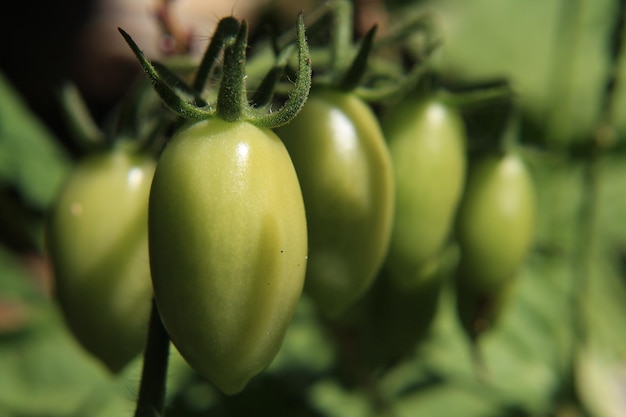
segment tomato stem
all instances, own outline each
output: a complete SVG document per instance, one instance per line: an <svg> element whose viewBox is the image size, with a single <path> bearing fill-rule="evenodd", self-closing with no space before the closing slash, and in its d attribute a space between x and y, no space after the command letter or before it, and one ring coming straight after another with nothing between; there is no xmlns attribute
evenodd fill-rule
<svg viewBox="0 0 626 417"><path fill-rule="evenodd" d="M425 11L421 11L416 14L403 17L403 21L399 22L387 30L385 36L377 40L373 46L373 50L377 50L390 47L396 44L400 44L404 47L407 46L407 40L417 33L422 33L427 37L427 41L425 51L419 50L410 52L417 53L419 60L423 59L426 52L427 56L433 44L440 44L440 41L435 39L433 34L434 18L431 12Z"/></svg>
<svg viewBox="0 0 626 417"><path fill-rule="evenodd" d="M229 43L225 46L224 55L223 73L217 99L216 115L226 121L232 122L241 120L244 113L244 107L246 103L246 82L245 84L246 73L245 69L248 29L246 21L242 21L237 36L234 41Z"/></svg>
<svg viewBox="0 0 626 417"><path fill-rule="evenodd" d="M277 54L289 45L297 42L297 25L277 37L270 40L266 40L261 42L255 46L255 54L248 59L246 68L248 79L259 79L267 72L267 67L273 65ZM303 21L309 35L313 32L326 28L327 21L330 17L330 7L325 3L303 16ZM329 54L327 48L320 48L318 56L312 57L315 64L322 67L327 66L329 59ZM313 56L313 50L309 51Z"/></svg>
<svg viewBox="0 0 626 417"><path fill-rule="evenodd" d="M492 84L470 89L472 90L449 92L443 91L439 92L443 100L453 105L462 109L471 107L476 108L480 106L485 106L504 101L510 101L515 95L514 91L506 80L497 81Z"/></svg>
<svg viewBox="0 0 626 417"><path fill-rule="evenodd" d="M349 66L349 60L351 56L352 48L353 14L353 6L350 1L342 0L335 0L329 3L333 13L333 20L330 51L331 51L331 70L334 77L341 77Z"/></svg>
<svg viewBox="0 0 626 417"><path fill-rule="evenodd" d="M427 68L424 66L414 66L402 80L397 80L392 83L382 86L374 88L369 87L357 87L354 91L358 97L367 102L380 102L392 99L396 99L398 100L409 92L413 92L426 73Z"/></svg>
<svg viewBox="0 0 626 417"><path fill-rule="evenodd" d="M572 86L575 85L574 76L576 65L576 54L579 49L584 31L581 29L583 16L586 2L579 0L575 0L561 3L560 17L555 33L554 44L551 69L548 75L548 99L545 106L548 111L546 117L546 145L552 148L562 148L573 144L567 133L567 125L572 123L569 116L574 113L571 106L579 106L578 100L574 99Z"/></svg>
<svg viewBox="0 0 626 417"><path fill-rule="evenodd" d="M145 152L152 155L159 156L165 145L167 136L166 133L167 128L175 122L167 117L163 117L163 118L153 123L145 134L141 135L142 141L139 148L139 152Z"/></svg>
<svg viewBox="0 0 626 417"><path fill-rule="evenodd" d="M511 152L518 146L521 127L521 115L518 106L513 101L508 110L507 120L506 121L503 134L499 138L497 145L493 150L504 156Z"/></svg>
<svg viewBox="0 0 626 417"><path fill-rule="evenodd" d="M166 376L168 364L169 350L169 337L162 323L155 300L153 300L146 347L144 354L144 360L139 392L136 409L134 417L151 417L163 415L166 387Z"/></svg>
<svg viewBox="0 0 626 417"><path fill-rule="evenodd" d="M161 107L161 101L155 93L148 79L142 77L129 89L124 98L114 110L113 116L103 129L107 137L117 141L117 137L130 138L140 138L139 141L143 139L147 131L146 125L151 126L157 119L161 119L160 115L153 117L156 113L160 113Z"/></svg>
<svg viewBox="0 0 626 417"><path fill-rule="evenodd" d="M605 149L615 145L619 138L615 125L617 120L619 120L619 112L623 110L619 103L618 92L622 86L624 69L626 62L626 4L620 2L616 16L616 21L612 32L611 41L611 49L609 71L605 84L604 92L602 98L599 117L593 136L594 145L600 148Z"/></svg>
<svg viewBox="0 0 626 417"><path fill-rule="evenodd" d="M225 45L230 43L235 40L240 29L240 24L233 16L222 18L217 26L211 41L206 49L196 74L192 87L196 93L200 94L204 89L209 76L218 60L219 56Z"/></svg>
<svg viewBox="0 0 626 417"><path fill-rule="evenodd" d="M104 146L106 141L105 135L96 124L89 112L88 107L75 84L69 83L65 83L61 88L58 94L58 98L61 104L63 112L62 113L69 128L79 147L84 150L88 150Z"/></svg>

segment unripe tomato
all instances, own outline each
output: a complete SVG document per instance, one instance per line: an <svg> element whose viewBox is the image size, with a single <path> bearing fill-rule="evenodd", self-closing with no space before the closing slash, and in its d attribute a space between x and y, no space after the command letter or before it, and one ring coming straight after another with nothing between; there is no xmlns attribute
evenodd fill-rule
<svg viewBox="0 0 626 417"><path fill-rule="evenodd" d="M247 122L226 122L219 119L211 119L184 126L176 133L161 155L150 193L149 214L149 248L155 296L162 320L173 342L190 365L224 392L230 394L241 391L250 379L268 366L278 351L302 290L307 259L307 234L305 212L298 180L289 156L280 139L270 130L257 127Z"/></svg>
<svg viewBox="0 0 626 417"><path fill-rule="evenodd" d="M292 157L302 188L309 230L309 258L306 276L305 288L322 312L332 316L338 315L371 285L386 255L393 217L393 178L390 157L376 117L369 107L353 94L327 90L312 93L298 116L277 131Z"/></svg>
<svg viewBox="0 0 626 417"><path fill-rule="evenodd" d="M536 216L535 195L533 182L524 162L514 152L501 155L487 155L476 161L470 168L467 185L459 210L456 227L457 236L461 252L460 279L477 290L490 290L498 287L508 280L512 278L522 263L532 243Z"/></svg>
<svg viewBox="0 0 626 417"><path fill-rule="evenodd" d="M386 265L392 274L393 279L404 285L412 285L428 276L429 266L443 247L450 233L463 188L466 166L464 125L459 113L436 97L422 98L411 97L396 105L386 115L383 121L383 130L388 141L393 164L396 188L396 205L394 226Z"/></svg>
<svg viewBox="0 0 626 417"><path fill-rule="evenodd" d="M148 255L147 227L148 195L156 161L150 156L131 153L121 147L114 150L90 156L80 162L61 191L48 219L46 240L55 276L55 293L70 329L84 347L101 360L113 371L117 371L141 351L145 343L152 296Z"/></svg>

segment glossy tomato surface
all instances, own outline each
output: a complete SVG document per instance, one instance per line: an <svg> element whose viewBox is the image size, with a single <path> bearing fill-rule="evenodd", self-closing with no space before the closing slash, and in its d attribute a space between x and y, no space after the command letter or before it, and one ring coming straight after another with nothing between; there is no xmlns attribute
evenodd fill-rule
<svg viewBox="0 0 626 417"><path fill-rule="evenodd" d="M429 275L429 270L449 237L454 221L454 217L462 194L466 171L465 143L466 139L463 121L459 112L436 97L411 97L394 106L383 118L383 130L388 141L395 174L396 207L394 224L387 265L392 273L393 279L403 284L412 285Z"/></svg>
<svg viewBox="0 0 626 417"><path fill-rule="evenodd" d="M513 152L502 155L488 155L480 158L471 167L466 188L459 211L457 222L457 235L461 251L461 279L466 280L465 285L469 285L478 290L493 290L502 285L512 277L521 266L533 240L536 215L535 193L533 180L523 160Z"/></svg>
<svg viewBox="0 0 626 417"><path fill-rule="evenodd" d="M152 296L148 255L147 222L149 189L155 168L155 160L149 156L135 154L120 148L88 157L80 162L61 191L48 220L47 229L47 245L55 276L55 293L70 329L85 348L100 359L113 371L118 371L142 350L145 342Z"/></svg>
<svg viewBox="0 0 626 417"><path fill-rule="evenodd" d="M393 175L389 153L376 117L370 108L353 94L324 90L313 92L297 117L277 131L290 153L301 184L306 210L309 232L309 258L305 288L322 311L329 315L338 315L369 288L379 270L387 252L393 217L394 196Z"/></svg>
<svg viewBox="0 0 626 417"><path fill-rule="evenodd" d="M241 391L250 379L268 366L278 351L302 290L307 260L307 228L302 196L295 171L284 145L272 131L256 127L246 122L226 122L216 118L185 126L179 130L161 155L150 194L149 219L150 260L156 301L164 324L173 342L189 364L224 392L230 394Z"/></svg>

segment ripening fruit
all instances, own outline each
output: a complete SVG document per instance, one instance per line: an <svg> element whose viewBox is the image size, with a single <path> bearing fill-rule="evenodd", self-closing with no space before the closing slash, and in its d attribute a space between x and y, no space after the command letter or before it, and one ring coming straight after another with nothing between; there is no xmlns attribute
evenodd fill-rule
<svg viewBox="0 0 626 417"><path fill-rule="evenodd" d="M394 198L392 166L387 147L376 117L370 108L353 94L330 90L313 91L302 110L295 119L277 130L292 158L302 189L309 231L309 258L304 289L313 299L320 310L328 316L339 316L370 287L381 267L387 252L393 217Z"/></svg>
<svg viewBox="0 0 626 417"><path fill-rule="evenodd" d="M383 120L383 129L388 142L394 169L396 202L394 226L386 266L395 281L402 286L411 287L432 276L432 268L449 237L463 189L466 171L465 143L466 139L463 121L458 111L435 96L424 98L409 98L395 106L388 112Z"/></svg>
<svg viewBox="0 0 626 417"><path fill-rule="evenodd" d="M216 118L185 125L176 133L161 155L150 193L149 218L149 249L155 297L164 325L176 347L191 366L228 395L241 391L252 377L264 370L277 354L303 287L307 258L307 228L302 195L296 174L284 145L272 131L244 122L228 122Z"/></svg>
<svg viewBox="0 0 626 417"><path fill-rule="evenodd" d="M46 241L55 276L55 293L68 326L79 341L86 349L101 360L113 371L117 372L142 351L145 344L152 297L148 252L147 222L149 189L155 168L155 160L151 156L134 153L120 146L112 150L90 156L79 162L62 189L48 218Z"/></svg>
<svg viewBox="0 0 626 417"><path fill-rule="evenodd" d="M456 233L461 253L460 271L465 285L478 290L491 290L499 287L512 278L521 266L532 244L536 219L535 195L533 181L522 159L512 152L502 155L486 155L471 165L465 192L459 210L456 226Z"/></svg>

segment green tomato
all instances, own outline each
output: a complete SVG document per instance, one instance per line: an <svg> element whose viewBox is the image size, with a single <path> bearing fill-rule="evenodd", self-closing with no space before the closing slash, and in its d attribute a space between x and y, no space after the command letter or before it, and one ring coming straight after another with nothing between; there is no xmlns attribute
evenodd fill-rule
<svg viewBox="0 0 626 417"><path fill-rule="evenodd" d="M306 275L305 288L321 311L329 316L338 316L367 290L378 273L387 251L393 217L393 177L389 153L376 117L368 106L353 94L327 90L312 93L304 107L297 117L277 131L291 155L302 188L309 231L309 258Z"/></svg>
<svg viewBox="0 0 626 417"><path fill-rule="evenodd" d="M393 164L396 188L396 205L394 226L386 265L396 283L408 286L415 285L431 276L431 266L447 241L454 222L454 217L462 194L466 168L464 124L458 111L434 97L424 99L411 97L393 107L386 115L383 121L383 130L388 141Z"/></svg>
<svg viewBox="0 0 626 417"><path fill-rule="evenodd" d="M461 254L460 277L466 286L471 286L479 291L495 289L512 278L520 267L532 243L536 216L535 195L533 182L524 162L515 154L509 153L504 155L487 155L476 161L470 168L467 185L459 210L456 228Z"/></svg>
<svg viewBox="0 0 626 417"><path fill-rule="evenodd" d="M242 390L251 378L266 368L278 352L302 291L307 260L307 229L302 195L296 174L284 145L272 131L244 122L226 122L217 118L183 126L176 134L161 155L150 193L149 214L149 248L155 297L162 320L173 342L190 365L225 393L233 394Z"/></svg>
<svg viewBox="0 0 626 417"><path fill-rule="evenodd" d="M152 296L148 256L147 223L149 189L155 168L155 160L150 156L131 153L121 148L88 157L79 163L61 191L49 217L47 227L47 245L55 277L55 293L69 328L86 349L100 359L113 371L118 371L142 350L145 342Z"/></svg>

